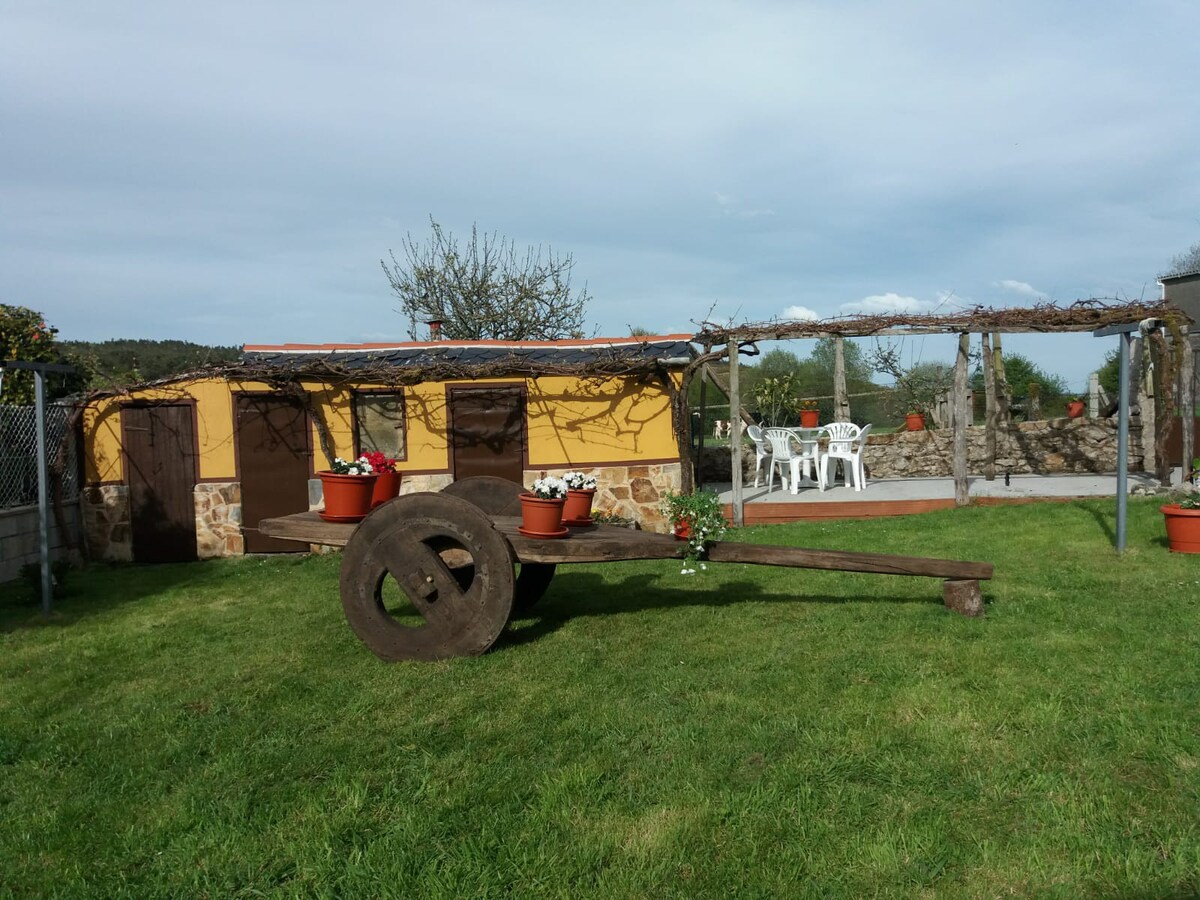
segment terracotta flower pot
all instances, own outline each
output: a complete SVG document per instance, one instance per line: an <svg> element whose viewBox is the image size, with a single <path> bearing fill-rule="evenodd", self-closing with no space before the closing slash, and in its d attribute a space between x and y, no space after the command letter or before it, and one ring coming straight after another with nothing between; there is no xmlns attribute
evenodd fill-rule
<svg viewBox="0 0 1200 900"><path fill-rule="evenodd" d="M1161 506L1160 511L1164 514L1169 547L1172 552L1200 554L1200 509L1182 509L1177 503Z"/></svg>
<svg viewBox="0 0 1200 900"><path fill-rule="evenodd" d="M522 525L519 531L529 536L544 537L564 537L570 532L562 525L563 511L566 499L543 499L531 493L522 493L520 497L522 512Z"/></svg>
<svg viewBox="0 0 1200 900"><path fill-rule="evenodd" d="M401 472L383 472L378 474L378 478L375 483L371 501L371 508L373 509L385 502L398 496L401 483Z"/></svg>
<svg viewBox="0 0 1200 900"><path fill-rule="evenodd" d="M365 517L370 510L374 487L379 476L375 474L367 475L342 475L327 471L317 473L322 483L325 508L320 514L322 518L332 521L351 522L358 521Z"/></svg>
<svg viewBox="0 0 1200 900"><path fill-rule="evenodd" d="M814 428L819 426L819 410L800 410L800 426L806 428Z"/></svg>
<svg viewBox="0 0 1200 900"><path fill-rule="evenodd" d="M575 523L590 524L593 499L596 492L596 489L569 489L567 495L563 512L562 519L564 523Z"/></svg>
<svg viewBox="0 0 1200 900"><path fill-rule="evenodd" d="M1078 418L1082 417L1084 413L1085 405L1083 401L1069 401L1066 406L1067 414L1069 418Z"/></svg>
<svg viewBox="0 0 1200 900"><path fill-rule="evenodd" d="M920 413L908 413L905 418L907 431L921 431L925 429L925 422L924 415Z"/></svg>
<svg viewBox="0 0 1200 900"><path fill-rule="evenodd" d="M679 540L689 540L691 533L691 522L685 519L678 519L673 524L673 534Z"/></svg>

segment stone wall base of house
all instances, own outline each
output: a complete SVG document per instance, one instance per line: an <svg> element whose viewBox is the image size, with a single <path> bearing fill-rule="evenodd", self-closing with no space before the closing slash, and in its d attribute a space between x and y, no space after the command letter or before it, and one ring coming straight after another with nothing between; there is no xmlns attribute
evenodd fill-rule
<svg viewBox="0 0 1200 900"><path fill-rule="evenodd" d="M132 539L128 487L121 484L88 486L83 490L82 501L84 533L91 558L114 561L132 561Z"/></svg>
<svg viewBox="0 0 1200 900"><path fill-rule="evenodd" d="M241 529L242 521L242 507L240 482L223 483L203 483L195 485L193 493L198 557L202 559L241 555L245 552L244 540Z"/></svg>
<svg viewBox="0 0 1200 900"><path fill-rule="evenodd" d="M598 486L593 505L594 510L617 515L637 521L642 529L664 533L670 529L661 509L662 500L668 491L679 492L681 485L681 465L677 463L618 466L580 466L526 470L526 485L545 475L559 475L567 471L579 471L596 476Z"/></svg>

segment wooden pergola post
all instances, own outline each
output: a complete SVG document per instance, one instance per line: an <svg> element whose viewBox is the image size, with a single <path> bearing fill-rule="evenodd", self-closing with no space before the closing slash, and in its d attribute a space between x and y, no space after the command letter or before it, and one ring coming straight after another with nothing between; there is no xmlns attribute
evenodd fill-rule
<svg viewBox="0 0 1200 900"><path fill-rule="evenodd" d="M844 338L840 335L836 335L833 340L834 354L834 381L833 385L834 401L834 420L841 422L850 422L850 412L846 380L844 353Z"/></svg>
<svg viewBox="0 0 1200 900"><path fill-rule="evenodd" d="M985 442L984 473L986 481L993 481L995 477L995 467L997 443L997 418L998 414L997 395L990 337L989 333L983 332L981 336L982 368L985 391Z"/></svg>
<svg viewBox="0 0 1200 900"><path fill-rule="evenodd" d="M970 423L967 368L970 336L966 331L959 335L958 351L955 364L954 397L954 437L953 470L955 489L955 505L960 507L968 505L969 501L967 446L967 428Z"/></svg>
<svg viewBox="0 0 1200 900"><path fill-rule="evenodd" d="M731 502L733 523L735 527L741 527L744 523L743 497L742 424L739 382L738 342L735 338L726 345L729 363L730 436L731 464L731 483L732 491Z"/></svg>
<svg viewBox="0 0 1200 900"><path fill-rule="evenodd" d="M1182 337L1184 343L1180 363L1180 387L1179 391L1182 433L1182 476L1185 481L1190 477L1195 479L1196 474L1191 463L1196 456L1195 433L1195 354L1189 335L1185 332Z"/></svg>
<svg viewBox="0 0 1200 900"><path fill-rule="evenodd" d="M993 332L992 337L993 351L993 370L997 400L997 420L1006 427L1011 426L1010 392L1003 359L1002 342L1002 336L1000 332Z"/></svg>

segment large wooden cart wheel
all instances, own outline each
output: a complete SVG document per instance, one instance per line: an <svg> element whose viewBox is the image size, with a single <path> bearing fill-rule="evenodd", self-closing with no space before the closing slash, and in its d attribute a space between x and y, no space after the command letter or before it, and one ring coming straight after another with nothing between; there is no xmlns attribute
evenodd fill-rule
<svg viewBox="0 0 1200 900"><path fill-rule="evenodd" d="M469 501L490 516L521 517L521 506L519 496L525 489L520 485L507 479L491 476L471 476L451 483L442 490L442 494L447 494ZM526 613L535 605L549 587L555 574L556 564L536 563L519 563L514 559L517 570L513 610L517 614Z"/></svg>
<svg viewBox="0 0 1200 900"><path fill-rule="evenodd" d="M373 653L385 660L433 660L482 654L495 642L509 620L513 604L514 580L510 545L481 510L461 498L435 493L414 493L394 499L371 513L353 533L343 552L340 583L343 610L352 629ZM403 622L384 602L392 593L391 580L419 615Z"/></svg>

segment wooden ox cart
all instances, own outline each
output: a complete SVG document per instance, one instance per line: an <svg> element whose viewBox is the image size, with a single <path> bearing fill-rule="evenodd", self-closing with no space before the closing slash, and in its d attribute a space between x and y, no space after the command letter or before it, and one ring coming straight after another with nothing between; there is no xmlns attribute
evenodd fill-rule
<svg viewBox="0 0 1200 900"><path fill-rule="evenodd" d="M548 587L558 564L680 558L685 545L674 537L602 525L572 529L568 539L538 539L519 534L521 486L497 477L473 477L454 482L439 493L414 493L388 501L357 525L325 522L314 512L263 520L258 528L263 535L302 542L344 547L340 579L342 606L351 628L373 653L386 660L433 660L482 654L497 640L515 610L521 613L536 603ZM984 612L979 581L992 578L992 564L867 553L796 548L716 541L708 546L707 561L942 578L945 606L972 617ZM425 622L413 627L399 622L384 607L383 588L390 574Z"/></svg>

